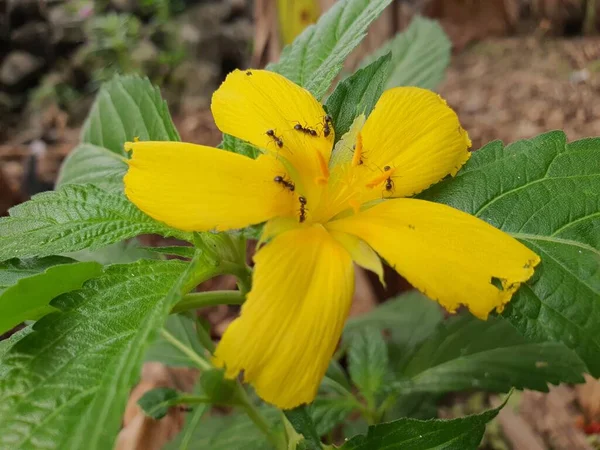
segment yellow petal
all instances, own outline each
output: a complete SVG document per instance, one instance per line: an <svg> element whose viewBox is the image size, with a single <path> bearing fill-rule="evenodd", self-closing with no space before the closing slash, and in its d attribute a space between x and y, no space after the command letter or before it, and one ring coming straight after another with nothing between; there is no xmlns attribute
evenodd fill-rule
<svg viewBox="0 0 600 450"><path fill-rule="evenodd" d="M296 229L279 235L260 250L254 259L256 264L252 289L238 319L229 326L215 352L215 361L217 365L226 367L226 376L233 378L242 370L245 381L252 384L261 398L283 409L288 409L313 400L333 354L340 336L349 310L354 284L354 270L350 256L329 234L321 225L308 228Z"/></svg>
<svg viewBox="0 0 600 450"><path fill-rule="evenodd" d="M449 174L454 175L470 156L468 149L471 143L466 132L462 129L457 116L441 97L435 93L424 89L413 87L401 87L387 90L380 98L362 130L363 166L368 168L370 179L366 184L377 181L376 186L370 186L374 193L370 198L383 197L400 197L414 195L440 180ZM386 170L386 165L395 171L388 186L386 179L379 178Z"/></svg>
<svg viewBox="0 0 600 450"><path fill-rule="evenodd" d="M220 130L244 140L273 153L289 162L296 173L290 173L302 195L311 196L314 185L327 178L326 163L330 158L334 137L333 128L324 122L326 114L322 106L309 92L278 74L262 70L235 70L228 75L226 79L213 96L211 107L216 124ZM327 126L330 133L325 133Z"/></svg>
<svg viewBox="0 0 600 450"><path fill-rule="evenodd" d="M126 144L126 149L133 151L128 171L124 178L126 196L137 206L148 215L178 229L190 231L223 230L240 228L267 220L275 216L292 214L296 204L293 194L274 181L274 177L282 173L282 168L273 157L263 156L253 160L244 156L205 146L175 142L135 142Z"/></svg>
<svg viewBox="0 0 600 450"><path fill-rule="evenodd" d="M351 217L331 222L326 226L330 229L354 234L365 241L414 286L452 312L462 304L467 306L473 314L484 320L493 309L500 311L520 285L531 277L540 258L532 251L507 234L472 216L448 206L415 199L396 199L386 201ZM501 289L495 286L501 284Z"/></svg>
<svg viewBox="0 0 600 450"><path fill-rule="evenodd" d="M383 265L382 266L381 260L375 251L365 242L361 239L349 234L342 232L330 230L330 234L346 249L351 256L354 262L360 266L378 275L380 282L385 285Z"/></svg>

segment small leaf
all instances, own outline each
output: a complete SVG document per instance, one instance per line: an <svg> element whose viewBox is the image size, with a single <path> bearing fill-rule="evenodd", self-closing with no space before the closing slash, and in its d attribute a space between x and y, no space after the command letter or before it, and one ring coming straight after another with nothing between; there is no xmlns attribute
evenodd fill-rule
<svg viewBox="0 0 600 450"><path fill-rule="evenodd" d="M35 320L57 309L49 305L50 301L61 294L79 289L86 280L98 276L103 272L100 264L92 262L76 262L68 258L53 256L46 258L20 261L12 259L4 262L0 262L0 322L0 334L4 333L25 320Z"/></svg>
<svg viewBox="0 0 600 450"><path fill-rule="evenodd" d="M151 84L147 78L143 78L136 76L129 75L125 76L116 76L110 81L104 84L98 94L82 130L81 139L83 143L87 143L102 147L121 155L126 155L123 146L125 142L138 138L143 141L179 141L180 138L173 123L165 101L161 97L159 89Z"/></svg>
<svg viewBox="0 0 600 450"><path fill-rule="evenodd" d="M37 448L40 441L47 450L79 449L94 450L112 448L121 424L121 419L131 387L138 377L144 354L154 334L162 325L172 306L190 286L190 277L197 277L201 262L197 260L189 264L173 261L142 261L130 264L108 266L101 277L88 281L81 290L61 295L51 303L62 312L48 315L35 324L34 331L14 345L3 358L4 375L0 379L0 447L15 450Z"/></svg>
<svg viewBox="0 0 600 450"><path fill-rule="evenodd" d="M401 86L415 86L428 89L435 89L444 77L445 71L450 62L451 48L451 42L441 27L437 22L419 16L415 16L407 29L386 43L374 53L365 58L361 64L363 67L389 52L392 53L389 74L385 82L385 89Z"/></svg>
<svg viewBox="0 0 600 450"><path fill-rule="evenodd" d="M408 418L404 418L390 422L369 427L367 435L355 436L344 444L340 450L372 450L376 449L397 450L476 450L483 436L486 424L496 416L503 405L499 407L480 414L449 420L430 420L424 421Z"/></svg>
<svg viewBox="0 0 600 450"><path fill-rule="evenodd" d="M335 90L327 100L325 106L327 111L332 117L334 125L336 142L349 130L355 118L361 114L369 115L383 91L385 82L387 78L391 56L389 53L382 56L366 67L358 71L338 84Z"/></svg>
<svg viewBox="0 0 600 450"><path fill-rule="evenodd" d="M348 363L350 376L353 382L368 401L372 402L383 386L384 378L388 370L388 360L387 347L380 330L374 327L365 327L351 334L349 338L348 357Z"/></svg>
<svg viewBox="0 0 600 450"><path fill-rule="evenodd" d="M179 397L179 393L175 389L164 387L159 387L146 392L137 402L146 415L156 420L161 419L167 415L169 408L173 406L175 400Z"/></svg>
<svg viewBox="0 0 600 450"><path fill-rule="evenodd" d="M140 211L121 194L108 193L92 185L68 185L57 191L41 193L35 196L29 201L12 208L10 212L11 216L0 219L0 261L14 257L23 258L69 252L85 249L94 249L142 234L157 234L191 240L191 234L173 229L151 218Z"/></svg>
<svg viewBox="0 0 600 450"><path fill-rule="evenodd" d="M350 53L364 38L368 27L392 1L390 0L340 0L333 5L319 20L316 24L310 26L290 45L284 48L278 63L269 65L267 69L277 72L299 85L310 91L317 99L321 100L340 71L345 60Z"/></svg>
<svg viewBox="0 0 600 450"><path fill-rule="evenodd" d="M582 374L586 369L585 365L575 353L560 343L530 343L524 338L506 321L498 318L491 318L487 321L482 321L469 316L464 316L448 322L436 333L425 341L410 358L403 370L403 376L408 378L397 383L403 392L434 392L439 393L472 389L477 389L498 392L507 392L513 387L520 389L528 388L548 392L548 383L580 383L584 381Z"/></svg>
<svg viewBox="0 0 600 450"><path fill-rule="evenodd" d="M127 165L123 156L107 149L89 144L79 144L68 156L63 163L60 170L56 184L57 188L70 184L92 184L106 191L115 192L123 192L123 177L127 170Z"/></svg>
<svg viewBox="0 0 600 450"><path fill-rule="evenodd" d="M440 183L421 195L425 199L445 203L474 215L511 235L536 252L542 258L534 277L520 288L502 314L524 335L534 341L559 341L573 349L584 360L593 376L600 376L600 268L600 138L585 139L567 144L563 131L554 131L529 140L522 140L505 147L499 142L493 142L476 152L455 178Z"/></svg>
<svg viewBox="0 0 600 450"><path fill-rule="evenodd" d="M197 363L170 342L166 340L163 336L159 334L146 354L145 361L157 361L168 366L179 367L186 367L197 368ZM204 349L197 337L194 320L182 314L173 314L168 317L164 327L172 336L198 354L204 354Z"/></svg>
<svg viewBox="0 0 600 450"><path fill-rule="evenodd" d="M290 410L284 410L284 414L293 427L295 431L304 437L303 443L306 450L322 450L321 442L311 417L305 405L303 405Z"/></svg>

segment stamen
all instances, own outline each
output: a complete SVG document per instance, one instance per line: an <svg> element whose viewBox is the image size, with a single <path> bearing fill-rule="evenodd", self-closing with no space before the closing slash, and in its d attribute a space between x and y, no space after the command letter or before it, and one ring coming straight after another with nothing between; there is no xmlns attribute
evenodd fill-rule
<svg viewBox="0 0 600 450"><path fill-rule="evenodd" d="M350 206L350 208L351 206L355 214L358 214L360 211L360 207L361 205L359 201L355 199L352 199L348 202Z"/></svg>
<svg viewBox="0 0 600 450"><path fill-rule="evenodd" d="M327 184L330 175L328 165L320 151L317 150L317 157L322 175L316 179L317 184Z"/></svg>
<svg viewBox="0 0 600 450"><path fill-rule="evenodd" d="M362 153L363 147L362 136L360 132L358 132L357 137L357 139L352 160L352 166L357 166L361 164L362 164Z"/></svg>
<svg viewBox="0 0 600 450"><path fill-rule="evenodd" d="M385 171L380 175L378 176L368 183L366 185L367 188L373 188L378 185L382 183L392 176L395 171L395 168L389 168L389 169Z"/></svg>

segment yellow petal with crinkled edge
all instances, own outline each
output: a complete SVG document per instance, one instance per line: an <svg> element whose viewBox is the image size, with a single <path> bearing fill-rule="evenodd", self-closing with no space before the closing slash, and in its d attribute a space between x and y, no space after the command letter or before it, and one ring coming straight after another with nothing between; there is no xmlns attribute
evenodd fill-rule
<svg viewBox="0 0 600 450"><path fill-rule="evenodd" d="M468 150L471 144L466 132L461 126L455 113L438 94L424 89L413 87L399 87L384 92L361 131L362 139L362 159L364 163L358 170L362 170L362 176L367 182L376 181L376 185L368 187L373 191L371 198L382 197L399 197L410 196L420 192L448 175L454 175L470 157ZM391 189L386 189L387 178L377 179L384 173L386 165L394 170L391 179Z"/></svg>
<svg viewBox="0 0 600 450"><path fill-rule="evenodd" d="M289 409L313 400L338 342L350 307L354 284L354 271L350 255L329 234L321 225L289 231L279 235L261 249L254 258L256 263L253 286L239 316L227 329L215 352L215 364L226 367L226 375L232 379L242 370L245 381L252 384L261 398L283 409Z"/></svg>
<svg viewBox="0 0 600 450"><path fill-rule="evenodd" d="M326 114L322 106L309 92L278 74L262 70L235 70L229 74L224 82L213 95L211 109L218 128L223 132L240 138L277 155L290 163L286 173L294 180L301 195L314 197L315 184L325 184L327 177L327 163L330 157L334 139L334 132L332 127L324 122ZM326 134L326 124L330 132Z"/></svg>
<svg viewBox="0 0 600 450"><path fill-rule="evenodd" d="M126 196L139 208L148 215L178 229L189 231L224 230L240 228L265 221L273 217L292 214L296 203L293 195L274 182L274 178L281 170L279 163L272 157L262 156L255 160L240 155L209 147L177 142L137 142L126 144L126 149L133 152L128 164L129 168L124 178Z"/></svg>
<svg viewBox="0 0 600 450"><path fill-rule="evenodd" d="M538 255L507 234L472 216L448 206L415 199L395 199L383 202L351 217L331 222L326 226L330 229L353 234L367 242L382 257L414 286L452 312L462 304L467 306L474 315L484 320L493 309L501 311L521 284L533 275L535 266L541 261Z"/></svg>

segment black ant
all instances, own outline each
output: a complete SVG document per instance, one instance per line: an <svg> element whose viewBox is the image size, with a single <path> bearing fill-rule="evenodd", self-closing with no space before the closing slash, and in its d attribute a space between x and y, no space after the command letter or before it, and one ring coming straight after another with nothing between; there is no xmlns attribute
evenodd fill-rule
<svg viewBox="0 0 600 450"><path fill-rule="evenodd" d="M301 223L305 221L306 217L306 204L307 202L305 197L301 196L300 195L298 199L300 203L300 211L299 222Z"/></svg>
<svg viewBox="0 0 600 450"><path fill-rule="evenodd" d="M270 129L266 131L266 134L273 139L275 143L279 148L283 147L283 141L277 136L275 134L274 130Z"/></svg>
<svg viewBox="0 0 600 450"><path fill-rule="evenodd" d="M247 70L246 73L247 76L250 76L254 74L249 70Z"/></svg>
<svg viewBox="0 0 600 450"><path fill-rule="evenodd" d="M386 191L390 192L393 190L394 186L394 182L391 177L391 176L386 179L385 187ZM384 168L384 172L389 170L392 168L389 166L385 166Z"/></svg>
<svg viewBox="0 0 600 450"><path fill-rule="evenodd" d="M294 129L301 132L305 134L309 134L314 137L315 137L318 135L316 131L315 130L308 127L303 127L302 125L298 124L297 123L294 127Z"/></svg>
<svg viewBox="0 0 600 450"><path fill-rule="evenodd" d="M293 182L287 180L282 176L276 176L273 181L282 185L286 188L290 190L292 192L294 192L295 188L295 186Z"/></svg>
<svg viewBox="0 0 600 450"><path fill-rule="evenodd" d="M328 114L324 116L323 133L326 138L330 135L331 129L330 127L333 127L332 120L331 116Z"/></svg>

